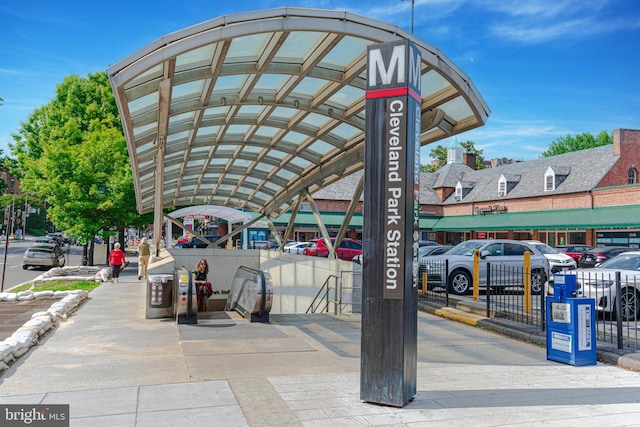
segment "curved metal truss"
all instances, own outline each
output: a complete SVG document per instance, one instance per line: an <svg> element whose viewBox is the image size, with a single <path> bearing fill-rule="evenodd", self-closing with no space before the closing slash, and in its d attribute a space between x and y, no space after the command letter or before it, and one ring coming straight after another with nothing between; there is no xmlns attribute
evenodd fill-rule
<svg viewBox="0 0 640 427"><path fill-rule="evenodd" d="M287 7L220 17L165 36L109 68L108 73L120 111L131 159L139 212L145 213L161 206L219 205L254 211L275 218L304 196L363 168L364 150L366 49L368 45L406 38L412 40L422 52L422 145L483 125L491 113L470 80L438 50L397 27L346 12Z"/></svg>

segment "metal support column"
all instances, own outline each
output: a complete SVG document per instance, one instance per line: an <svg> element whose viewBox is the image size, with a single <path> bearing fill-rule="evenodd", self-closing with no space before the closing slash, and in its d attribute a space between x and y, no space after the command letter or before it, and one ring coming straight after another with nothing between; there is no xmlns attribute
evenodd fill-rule
<svg viewBox="0 0 640 427"><path fill-rule="evenodd" d="M155 256L159 256L161 244L163 227L163 199L164 177L164 160L166 137L168 130L168 120L171 97L171 80L167 78L159 83L159 92L158 129L158 137L156 141L156 166L155 183L154 206L154 238ZM175 67L175 61L169 61L169 67Z"/></svg>

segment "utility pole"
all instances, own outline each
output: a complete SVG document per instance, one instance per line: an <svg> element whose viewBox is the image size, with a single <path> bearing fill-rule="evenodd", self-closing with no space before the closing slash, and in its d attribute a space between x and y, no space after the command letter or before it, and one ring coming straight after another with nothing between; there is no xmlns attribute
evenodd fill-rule
<svg viewBox="0 0 640 427"><path fill-rule="evenodd" d="M414 32L414 12L415 0L411 0L411 22L410 31L412 35ZM400 1L405 1L403 0L402 0Z"/></svg>
<svg viewBox="0 0 640 427"><path fill-rule="evenodd" d="M5 218L7 229L5 237L5 243L4 258L3 269L2 280L0 288L0 292L3 292L4 290L5 277L6 273L7 257L9 241L9 232L10 226L12 229L13 217L13 212L12 205L8 205L5 211Z"/></svg>

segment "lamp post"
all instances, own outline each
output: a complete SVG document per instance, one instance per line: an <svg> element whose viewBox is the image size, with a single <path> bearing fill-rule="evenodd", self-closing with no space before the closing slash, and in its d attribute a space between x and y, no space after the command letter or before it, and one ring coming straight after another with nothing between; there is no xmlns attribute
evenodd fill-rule
<svg viewBox="0 0 640 427"><path fill-rule="evenodd" d="M412 35L414 32L414 12L415 0L411 0L411 22L410 31ZM402 0L400 1L405 1L403 0Z"/></svg>

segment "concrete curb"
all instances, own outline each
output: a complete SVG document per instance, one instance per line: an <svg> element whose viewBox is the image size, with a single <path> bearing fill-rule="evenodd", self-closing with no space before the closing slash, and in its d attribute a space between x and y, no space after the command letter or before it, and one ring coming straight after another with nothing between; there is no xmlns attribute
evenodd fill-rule
<svg viewBox="0 0 640 427"><path fill-rule="evenodd" d="M503 319L489 318L478 314L452 307L444 307L436 303L425 301L418 301L418 309L438 316L468 324L503 335L514 338L546 348L546 333L535 326L527 325ZM598 360L605 363L615 365L621 368L640 372L640 353L629 350L620 350L612 344L598 342L596 350Z"/></svg>

